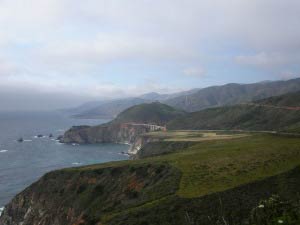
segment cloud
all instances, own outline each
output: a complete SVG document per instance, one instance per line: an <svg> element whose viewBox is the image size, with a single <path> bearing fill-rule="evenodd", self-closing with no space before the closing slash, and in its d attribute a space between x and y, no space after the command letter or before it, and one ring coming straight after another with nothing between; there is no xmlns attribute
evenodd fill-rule
<svg viewBox="0 0 300 225"><path fill-rule="evenodd" d="M143 92L141 86L146 90L167 90L167 86L179 86L184 83L186 87L195 85L190 77L202 77L212 72L217 75L201 85L211 85L218 81L226 82L228 74L236 74L253 66L259 71L272 70L273 77L279 77L283 70L295 75L300 73L300 29L298 29L300 17L300 1L294 0L277 1L271 0L233 0L229 1L219 0L162 0L158 1L116 0L89 0L85 1L73 0L0 0L0 82L2 86L21 90L25 85L37 93L52 93L75 94L78 89L81 96L120 96ZM162 78L166 85L140 85L147 76L151 79L149 69ZM236 77L234 82L243 82L246 78ZM186 65L196 65L200 62L202 67ZM264 77L260 79L270 79L270 77ZM123 86L119 83L124 82Z"/></svg>
<svg viewBox="0 0 300 225"><path fill-rule="evenodd" d="M290 60L288 56L283 55L279 53L272 53L260 52L260 53L253 55L244 55L238 56L235 58L238 63L242 64L255 66L262 67L267 67L284 65L291 62L291 58Z"/></svg>
<svg viewBox="0 0 300 225"><path fill-rule="evenodd" d="M300 77L300 73L297 74L297 73L289 71L284 71L280 73L279 76L281 79L287 80L295 78Z"/></svg>
<svg viewBox="0 0 300 225"><path fill-rule="evenodd" d="M199 67L191 67L184 69L183 72L184 75L192 77L202 77L206 75L206 71L203 68Z"/></svg>
<svg viewBox="0 0 300 225"><path fill-rule="evenodd" d="M126 61L127 60L146 60L153 61L182 59L188 57L193 57L193 53L182 46L173 46L164 40L148 38L149 37L139 37L124 35L121 36L103 33L98 33L96 37L88 40L66 41L54 42L49 44L35 52L33 56L46 62L54 63L54 65L58 63L85 63L89 64L98 63L107 63L120 60Z"/></svg>
<svg viewBox="0 0 300 225"><path fill-rule="evenodd" d="M7 76L11 76L18 73L19 69L18 69L17 65L14 64L9 61L7 61L7 60L0 57L0 77Z"/></svg>
<svg viewBox="0 0 300 225"><path fill-rule="evenodd" d="M300 52L293 53L289 52L280 53L278 52L272 52L268 53L264 52L259 52L261 53L250 55L242 55L235 57L235 62L236 62L241 65L253 67L258 69L262 69L271 71L277 76L278 74L282 74L282 71L286 71L293 70L293 72L284 72L285 76L279 75L279 77L281 77L288 78L287 74L300 72L300 68L298 68L294 65L299 65L300 63Z"/></svg>

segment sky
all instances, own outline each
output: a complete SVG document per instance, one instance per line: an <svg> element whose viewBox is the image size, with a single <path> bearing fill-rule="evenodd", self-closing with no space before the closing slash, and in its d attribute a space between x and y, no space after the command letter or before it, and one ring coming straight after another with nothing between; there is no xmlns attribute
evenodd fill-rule
<svg viewBox="0 0 300 225"><path fill-rule="evenodd" d="M86 101L134 96L149 92L169 93L227 83L250 83L268 80L290 79L300 76L300 0L294 0L136 0L0 0L0 110L43 110L68 107L76 105Z"/></svg>

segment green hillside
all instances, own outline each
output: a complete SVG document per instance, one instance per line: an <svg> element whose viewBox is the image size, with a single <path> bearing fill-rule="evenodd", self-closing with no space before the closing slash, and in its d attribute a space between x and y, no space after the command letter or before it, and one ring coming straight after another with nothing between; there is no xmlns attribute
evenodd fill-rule
<svg viewBox="0 0 300 225"><path fill-rule="evenodd" d="M157 101L188 112L192 112L213 107L218 107L226 105L232 105L248 101L257 100L280 95L292 92L300 91L300 78L284 81L274 81L249 84L238 84L234 83L218 86L213 86L200 89L200 88L172 94L167 94L149 93L136 97L93 102L84 104L76 108L65 110L70 114L80 118L114 118L121 112L135 105Z"/></svg>
<svg viewBox="0 0 300 225"><path fill-rule="evenodd" d="M133 160L108 163L77 168L66 169L49 173L16 197L12 201L6 208L0 220L0 224L10 224L10 218L14 217L13 224L37 224L42 220L46 224L81 224L144 225L163 224L167 225L198 224L209 225L216 224L245 225L278 224L278 219L283 220L284 224L297 225L300 221L299 207L300 163L300 138L283 137L266 134L256 134L251 136L229 140L218 140L201 142L190 145L181 145L182 149L177 149L172 153L166 155L147 158L142 160Z"/></svg>
<svg viewBox="0 0 300 225"><path fill-rule="evenodd" d="M289 93L284 95L272 97L265 99L255 101L255 103L259 104L270 105L278 106L291 107L300 107L300 92L292 92L294 93Z"/></svg>
<svg viewBox="0 0 300 225"><path fill-rule="evenodd" d="M155 102L151 103L147 103L138 105L131 107L128 109L119 114L115 120L112 122L117 123L122 123L126 122L127 123L131 122L138 123L146 123L160 125L164 125L168 122L180 116L185 115L185 112L173 108L173 107L158 102Z"/></svg>
<svg viewBox="0 0 300 225"><path fill-rule="evenodd" d="M214 86L201 89L194 93L166 100L164 103L172 106L176 108L182 109L188 112L193 112L208 108L214 107L218 107L228 105L233 105L249 101L253 101L266 98L273 96L277 96L292 92L300 91L300 78L285 81L281 81L265 82L249 84L228 84L220 86Z"/></svg>
<svg viewBox="0 0 300 225"><path fill-rule="evenodd" d="M300 132L300 110L292 110L286 107L292 106L295 107L300 106L299 93L298 92L262 100L247 104L214 108L204 110L188 114L183 117L171 121L168 125L168 129L216 129L225 130L229 129L254 130L273 131Z"/></svg>

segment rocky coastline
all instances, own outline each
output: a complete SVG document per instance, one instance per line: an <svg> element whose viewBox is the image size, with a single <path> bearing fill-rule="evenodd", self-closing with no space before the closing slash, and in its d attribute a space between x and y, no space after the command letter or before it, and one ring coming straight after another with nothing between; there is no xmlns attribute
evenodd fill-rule
<svg viewBox="0 0 300 225"><path fill-rule="evenodd" d="M139 150L147 143L153 141L151 138L143 136L143 135L152 131L157 131L166 129L164 127L150 124L124 123L112 123L96 126L75 126L65 132L63 136L59 137L60 143L73 144L88 144L107 143L111 143L128 144L130 147L128 151L128 155L136 155Z"/></svg>

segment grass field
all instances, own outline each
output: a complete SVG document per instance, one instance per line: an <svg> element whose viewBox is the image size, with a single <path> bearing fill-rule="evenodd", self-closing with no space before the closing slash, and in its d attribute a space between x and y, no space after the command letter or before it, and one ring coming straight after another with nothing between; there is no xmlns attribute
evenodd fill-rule
<svg viewBox="0 0 300 225"><path fill-rule="evenodd" d="M164 141L172 141L176 142L177 141L183 141L198 142L212 140L232 139L237 138L249 136L249 134L243 133L221 132L207 131L177 130L175 131L170 131L164 132L166 131L154 132L148 133L143 136L145 136Z"/></svg>
<svg viewBox="0 0 300 225"><path fill-rule="evenodd" d="M37 212L42 209L53 217L60 218L61 224L151 225L155 224L174 225L192 225L196 224L213 225L246 225L277 224L278 219L289 221L286 225L297 225L300 221L299 205L300 199L299 191L300 181L300 137L279 136L280 134L212 132L174 131L176 132L158 132L154 134L160 141L154 142L157 149L175 147L176 149L165 154L141 159L115 162L59 170L47 174L15 198L14 203L10 205L7 212L12 212L17 205L17 213L25 214L29 208ZM271 201L270 210L264 211L258 208L262 201L268 207L267 203ZM274 205L271 200L273 195L278 196L278 204ZM71 224L69 215L75 219ZM253 210L258 211L253 219ZM150 145L147 151L153 150ZM37 222L40 214L36 215Z"/></svg>
<svg viewBox="0 0 300 225"><path fill-rule="evenodd" d="M282 137L269 134L253 134L245 137L233 138L234 136L226 135L227 139L223 140L214 140L214 134L212 140L206 137L210 135L205 135L197 137L200 142L186 149L179 150L174 153L140 160L109 163L81 168L82 169L94 169L98 167L117 166L131 164L131 165L147 163L167 163L179 169L182 173L179 190L177 192L178 196L191 198L226 190L244 184L258 180L284 172L300 164L300 138L292 137ZM194 141L195 132L176 132L177 138L181 140L182 133L189 133ZM169 137L164 136L166 141ZM186 140L191 138L187 136Z"/></svg>

